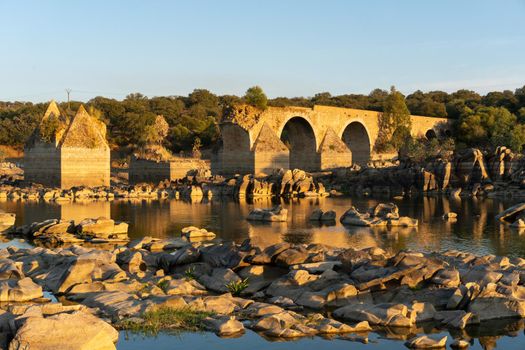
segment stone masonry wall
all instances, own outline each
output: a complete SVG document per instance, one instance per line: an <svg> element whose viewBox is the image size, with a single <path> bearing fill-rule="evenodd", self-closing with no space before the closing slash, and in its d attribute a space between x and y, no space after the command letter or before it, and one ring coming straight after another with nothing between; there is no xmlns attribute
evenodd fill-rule
<svg viewBox="0 0 525 350"><path fill-rule="evenodd" d="M60 151L51 144L37 143L34 146L25 150L24 161L24 180L27 182L39 183L49 187L60 187L61 183L60 164Z"/></svg>
<svg viewBox="0 0 525 350"><path fill-rule="evenodd" d="M61 148L60 152L61 158L61 188L70 188L76 186L85 186L89 187L106 186L110 186L110 152L109 148L104 149L100 148L96 149L75 147L70 147L66 148Z"/></svg>
<svg viewBox="0 0 525 350"><path fill-rule="evenodd" d="M178 158L168 161L159 161L131 158L129 172L129 179L130 183L139 183L143 182L152 183L157 183L166 180L174 181L188 176L194 170L209 170L210 166L209 162L200 159L190 158Z"/></svg>

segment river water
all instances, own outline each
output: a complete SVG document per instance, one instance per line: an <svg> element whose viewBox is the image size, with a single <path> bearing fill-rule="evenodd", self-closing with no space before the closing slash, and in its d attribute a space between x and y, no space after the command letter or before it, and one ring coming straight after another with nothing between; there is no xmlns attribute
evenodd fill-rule
<svg viewBox="0 0 525 350"><path fill-rule="evenodd" d="M52 203L12 201L0 201L0 210L17 213L17 225L53 218L68 220L80 220L87 217L107 217L128 222L130 238L135 239L147 235L160 238L179 237L181 228L191 225L207 228L217 234L217 238L239 242L249 237L255 243L264 246L284 241L298 243L321 243L333 246L361 248L376 246L393 251L412 249L420 251L439 251L454 249L471 252L478 255L491 254L525 258L525 231L513 229L495 220L495 215L517 202L513 200L483 199L465 199L453 200L446 197L417 196L394 201L399 206L400 214L419 219L420 225L416 228L397 228L389 230L385 228L346 227L337 222L332 225L322 225L310 222L309 217L313 209L335 210L338 218L351 206L364 210L388 199L343 197L335 198L311 198L273 201L269 199L241 200L216 199L191 202L180 200L121 200L98 202ZM161 334L156 337L145 337L122 332L117 348L126 350L150 348L161 349L189 346L193 349L243 349L248 346L252 349L307 349L311 348L334 349L405 349L401 336L388 333L369 335L373 344L364 344L335 339L329 340L318 337L288 342L271 342L248 330L244 337L233 339L222 339L208 333ZM503 349L522 349L525 345L522 321L510 324L503 335L493 332L490 328L480 333L479 329L469 332L473 339L471 349L492 349L496 343ZM285 223L250 223L245 219L252 208L267 208L279 203L289 210L289 220ZM457 212L457 222L447 222L440 217L447 212ZM1 243L0 247L15 243L19 245L28 244L15 241Z"/></svg>
<svg viewBox="0 0 525 350"><path fill-rule="evenodd" d="M298 243L320 243L341 247L362 248L376 246L395 251L408 248L422 251L455 249L472 252L479 255L490 254L525 257L525 232L510 228L494 219L494 215L517 202L512 200L476 199L451 200L445 197L425 197L421 196L394 201L400 208L400 214L419 219L420 225L416 228L394 228L389 230L385 228L346 227L337 222L333 225L322 225L308 221L313 209L336 210L338 219L351 205L363 211L376 204L388 200L364 198L342 198L298 199L276 202L267 199L251 200L206 200L193 203L181 200L130 201L126 200L59 204L40 202L0 201L0 210L17 213L17 226L51 218L80 220L89 217L107 217L128 222L130 238L139 238L146 235L163 238L180 236L180 228L191 225L206 228L216 233L218 238L240 242L247 238L263 246L284 241ZM279 202L289 210L289 220L285 223L255 223L244 220L252 208L267 208ZM452 211L458 214L457 221L452 223L442 220L443 213Z"/></svg>

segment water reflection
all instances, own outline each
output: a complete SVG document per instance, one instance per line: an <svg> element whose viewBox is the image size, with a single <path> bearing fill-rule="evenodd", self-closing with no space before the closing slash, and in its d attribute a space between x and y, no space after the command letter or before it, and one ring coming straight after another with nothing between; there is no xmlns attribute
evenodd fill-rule
<svg viewBox="0 0 525 350"><path fill-rule="evenodd" d="M335 246L361 248L378 246L393 250L409 248L420 250L438 250L455 249L473 252L477 254L493 254L525 257L525 231L513 229L494 220L495 214L516 203L511 200L502 201L497 199L452 199L440 196L431 197L421 196L394 201L399 206L401 214L417 218L421 224L416 228L384 228L344 227L338 222L330 226L308 221L313 209L334 210L339 218L352 204L362 211L388 198L313 198L272 200L268 198L259 198L252 201L248 200L206 199L193 203L180 200L126 200L94 202L56 203L12 201L0 202L0 209L17 214L17 225L53 218L77 220L87 217L108 217L130 222L130 237L137 238L147 235L162 238L178 236L182 227L193 225L206 228L216 233L219 238L239 242L249 237L259 245L268 245L284 241L298 243L317 243ZM253 208L268 208L279 203L289 210L289 220L285 223L259 223L249 222L244 219ZM445 212L455 212L459 215L456 222L446 221L441 218Z"/></svg>

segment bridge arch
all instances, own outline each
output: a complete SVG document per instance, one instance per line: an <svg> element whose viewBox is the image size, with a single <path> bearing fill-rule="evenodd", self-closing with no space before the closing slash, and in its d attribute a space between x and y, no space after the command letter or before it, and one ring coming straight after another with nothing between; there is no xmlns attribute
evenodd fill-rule
<svg viewBox="0 0 525 350"><path fill-rule="evenodd" d="M425 138L428 140L431 140L437 138L437 134L435 130L434 129L431 129L427 130L425 134Z"/></svg>
<svg viewBox="0 0 525 350"><path fill-rule="evenodd" d="M319 156L317 152L317 141L315 133L315 130L309 120L300 116L295 116L288 119L282 126L279 135L282 142L286 145L289 150L289 165L290 169L298 168L309 171L318 170L319 164Z"/></svg>
<svg viewBox="0 0 525 350"><path fill-rule="evenodd" d="M342 131L341 138L350 150L352 154L352 163L362 165L366 165L370 159L371 153L371 142L370 135L366 127L362 122L355 120L350 122L344 127Z"/></svg>

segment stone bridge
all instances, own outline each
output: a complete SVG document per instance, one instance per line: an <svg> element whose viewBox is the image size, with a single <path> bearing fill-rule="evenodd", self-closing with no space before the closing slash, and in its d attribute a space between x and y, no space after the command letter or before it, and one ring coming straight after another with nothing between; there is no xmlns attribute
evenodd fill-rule
<svg viewBox="0 0 525 350"><path fill-rule="evenodd" d="M269 107L265 110L261 111L249 106L243 105L234 108L223 120L220 125L222 140L222 146L212 163L213 171L228 174L239 173L268 174L279 168L290 169L299 168L309 171L326 170L351 166L353 163L365 164L372 159L376 159L382 156L374 152L374 145L378 136L380 112L317 105L312 108L294 107ZM412 116L412 135L429 137L443 134L448 131L449 120L445 118Z"/></svg>

